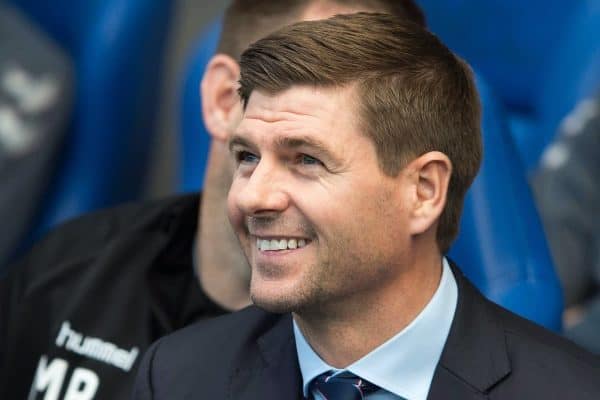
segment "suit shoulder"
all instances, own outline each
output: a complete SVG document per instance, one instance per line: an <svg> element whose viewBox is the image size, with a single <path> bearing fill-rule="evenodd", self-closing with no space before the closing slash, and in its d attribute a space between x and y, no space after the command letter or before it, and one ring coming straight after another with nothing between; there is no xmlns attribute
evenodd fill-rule
<svg viewBox="0 0 600 400"><path fill-rule="evenodd" d="M136 390L141 393L151 387L155 399L170 398L190 398L197 396L195 383L199 379L212 384L205 388L203 394L210 398L223 398L223 390L228 387L229 378L236 372L244 359L260 360L256 352L256 344L259 337L271 327L289 317L291 327L291 316L271 314L252 306L237 312L208 320L198 322L162 338L148 350L141 365Z"/></svg>
<svg viewBox="0 0 600 400"><path fill-rule="evenodd" d="M496 306L497 313L501 314L502 324L509 341L514 344L530 346L530 348L543 350L546 353L556 353L556 356L562 356L566 360L571 359L575 362L580 362L594 368L600 368L600 357L591 353L569 340L537 324L506 310L499 306Z"/></svg>
<svg viewBox="0 0 600 400"><path fill-rule="evenodd" d="M494 305L495 313L501 320L511 361L512 373L533 376L540 380L540 384L550 385L552 382L565 388L576 387L584 393L592 393L600 396L600 358L575 344L571 341L556 334L499 306Z"/></svg>
<svg viewBox="0 0 600 400"><path fill-rule="evenodd" d="M174 345L193 342L200 343L206 340L214 341L227 340L258 335L282 317L282 315L269 313L255 306L249 306L241 310L206 320L198 321L165 337L164 345Z"/></svg>
<svg viewBox="0 0 600 400"><path fill-rule="evenodd" d="M214 318L200 321L164 337L160 341L155 357L163 361L167 359L172 362L190 367L200 360L204 361L217 359L223 361L227 359L232 359L252 345L260 335L286 316L268 313L254 306L250 306L240 311Z"/></svg>

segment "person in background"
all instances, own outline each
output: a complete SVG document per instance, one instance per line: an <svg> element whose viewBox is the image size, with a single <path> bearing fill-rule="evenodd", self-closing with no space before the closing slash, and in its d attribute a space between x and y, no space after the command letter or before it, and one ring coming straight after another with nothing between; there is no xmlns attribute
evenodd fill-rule
<svg viewBox="0 0 600 400"><path fill-rule="evenodd" d="M250 295L254 305L220 318L199 322L160 339L145 353L136 384L134 399L312 399L317 400L478 399L600 398L600 360L571 342L490 302L444 256L456 236L465 195L477 173L482 157L480 102L470 68L422 26L387 14L360 13L289 25L251 45L241 56L240 95L244 109L243 118L228 142L232 161L236 167L228 199L228 216L251 267Z"/></svg>
<svg viewBox="0 0 600 400"><path fill-rule="evenodd" d="M567 309L565 313L565 335L588 350L600 355L600 186L598 178L600 174L600 95L583 100L565 120L555 141L544 153L541 166L532 177L532 184L536 200L563 288Z"/></svg>
<svg viewBox="0 0 600 400"><path fill-rule="evenodd" d="M225 203L233 172L229 159L227 140L243 114L237 90L239 75L238 58L247 45L278 28L298 20L325 18L338 13L351 13L365 10L387 12L425 26L425 20L419 7L411 0L260 0L254 1L234 0L226 12L217 54L209 61L202 83L203 118L212 138L204 191L201 195L180 196L153 202L127 205L86 215L63 225L37 244L19 263L12 266L9 276L0 282L0 398L5 399L121 399L129 397L142 353L158 338L198 320L219 315L248 305L249 267L228 222Z"/></svg>

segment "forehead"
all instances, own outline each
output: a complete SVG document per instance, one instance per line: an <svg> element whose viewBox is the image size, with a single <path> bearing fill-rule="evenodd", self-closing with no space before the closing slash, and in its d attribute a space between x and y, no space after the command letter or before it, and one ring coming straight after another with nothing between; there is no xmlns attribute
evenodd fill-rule
<svg viewBox="0 0 600 400"><path fill-rule="evenodd" d="M326 19L338 14L348 14L361 12L377 11L378 8L364 5L350 5L340 4L334 1L313 1L306 8L301 16L300 20L315 20Z"/></svg>
<svg viewBox="0 0 600 400"><path fill-rule="evenodd" d="M322 139L334 139L348 138L348 135L358 134L358 127L356 113L354 88L319 88L304 86L296 86L274 95L269 94L259 91L254 91L249 99L241 122L237 129L237 136L251 136L256 140L263 140L274 139L280 135L311 134L322 136Z"/></svg>

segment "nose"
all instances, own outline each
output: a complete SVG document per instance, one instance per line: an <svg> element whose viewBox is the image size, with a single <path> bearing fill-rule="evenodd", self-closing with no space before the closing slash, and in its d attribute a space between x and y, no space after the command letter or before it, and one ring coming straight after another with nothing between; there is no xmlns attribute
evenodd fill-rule
<svg viewBox="0 0 600 400"><path fill-rule="evenodd" d="M269 162L263 158L252 172L249 177L235 177L231 188L230 195L237 207L247 216L255 216L282 212L289 206L289 197L284 189L285 181L284 172L275 165L277 163Z"/></svg>

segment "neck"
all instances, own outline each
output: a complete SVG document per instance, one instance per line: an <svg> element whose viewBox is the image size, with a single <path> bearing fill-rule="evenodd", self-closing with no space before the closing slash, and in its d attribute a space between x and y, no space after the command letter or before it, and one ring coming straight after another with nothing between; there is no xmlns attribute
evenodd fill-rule
<svg viewBox="0 0 600 400"><path fill-rule="evenodd" d="M439 286L442 269L441 255L439 253L411 258L418 261L405 270L395 282L391 282L374 295L360 296L354 301L344 301L343 306L320 307L317 312L305 311L294 313L294 318L307 341L318 355L331 366L342 369L363 357L400 332L414 320L430 301Z"/></svg>
<svg viewBox="0 0 600 400"><path fill-rule="evenodd" d="M213 139L209 156L200 212L199 231L196 241L197 259L197 270L201 286L208 297L221 306L229 310L235 310L245 307L251 303L248 292L250 269L228 220L226 209L228 189L231 183L231 168L228 161L228 154L225 143Z"/></svg>

